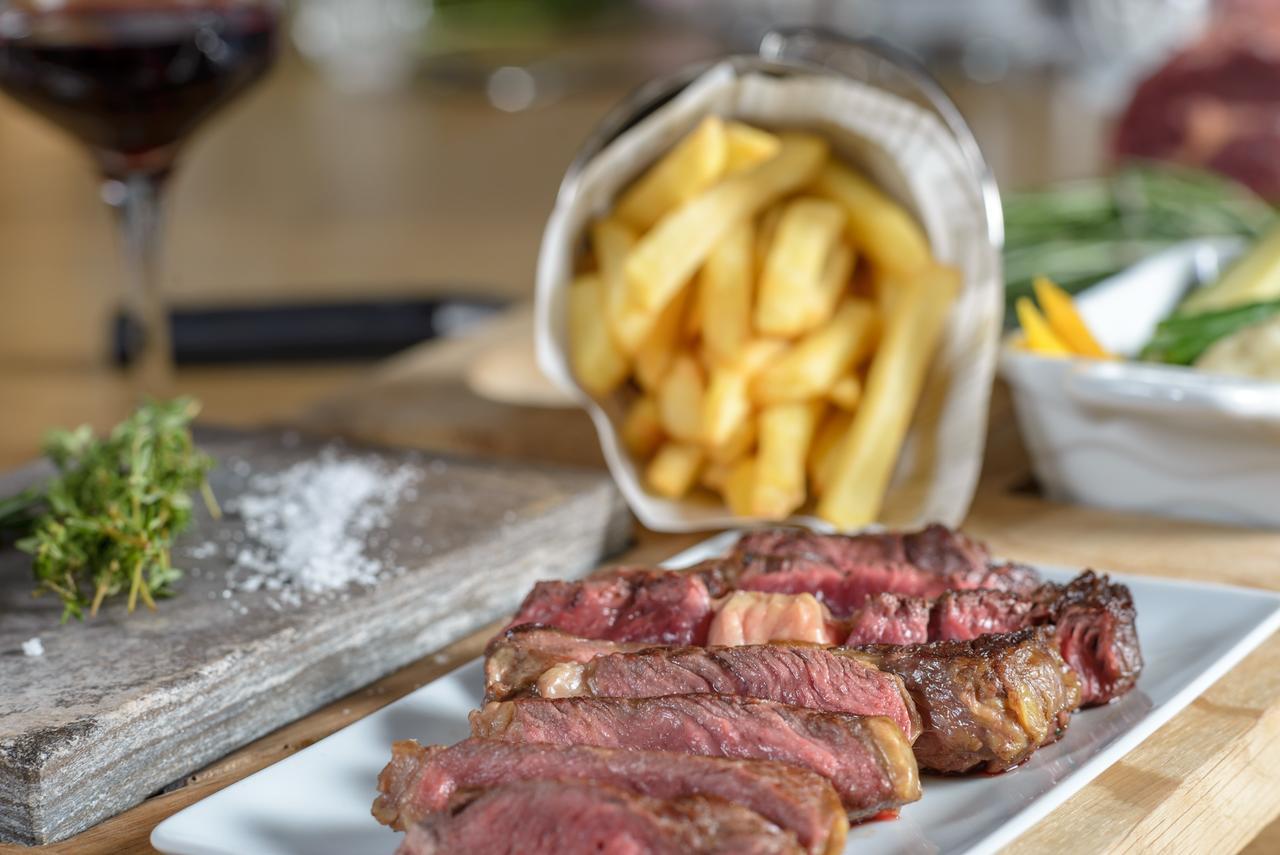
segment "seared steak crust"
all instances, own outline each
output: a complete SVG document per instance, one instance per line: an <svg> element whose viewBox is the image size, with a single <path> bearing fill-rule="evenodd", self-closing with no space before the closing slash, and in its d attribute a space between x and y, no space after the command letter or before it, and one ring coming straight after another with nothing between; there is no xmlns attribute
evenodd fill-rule
<svg viewBox="0 0 1280 855"><path fill-rule="evenodd" d="M535 780L510 783L469 795L448 812L435 813L410 829L397 855L597 855L608 852L643 853L651 855L797 855L803 851L793 836L746 808L714 798L696 796L671 800L655 799L592 782Z"/></svg>
<svg viewBox="0 0 1280 855"><path fill-rule="evenodd" d="M889 719L821 712L764 700L716 695L676 695L654 698L632 699L578 697L558 699L529 698L491 703L471 714L472 735L521 742L589 745L657 751L681 751L700 755L779 760L813 770L831 781L851 818L864 818L920 798L916 762L902 730Z"/></svg>
<svg viewBox="0 0 1280 855"><path fill-rule="evenodd" d="M825 603L837 617L846 617L875 594L892 593L933 598L948 590L986 588L1029 592L1040 582L1032 568L1012 564L993 564L984 545L948 528L934 525L917 532L851 535L825 535L801 529L777 529L749 533L741 539L727 561L736 565L737 586L743 589L785 593L812 593Z"/></svg>
<svg viewBox="0 0 1280 855"><path fill-rule="evenodd" d="M1103 705L1133 688L1143 664L1136 628L1136 614L1129 589L1089 570L1065 585L1047 583L1028 595L997 591L958 591L946 593L932 605L929 637L933 640L964 640L985 634L1012 631L1029 626L1054 625L1062 656L1080 677L1083 706Z"/></svg>
<svg viewBox="0 0 1280 855"><path fill-rule="evenodd" d="M899 677L876 669L864 659L816 645L779 643L775 644L706 648L698 647L658 648L595 657L584 663L572 663L548 671L536 685L536 692L545 697L581 696L631 698L704 693L760 698L817 710L858 715L883 715L895 721L911 741L920 731L920 721Z"/></svg>
<svg viewBox="0 0 1280 855"><path fill-rule="evenodd" d="M494 637L486 647L485 655L486 701L507 699L528 691L547 670L562 663L584 663L597 656L614 653L645 649L648 645L581 638L558 629L533 625L511 627Z"/></svg>
<svg viewBox="0 0 1280 855"><path fill-rule="evenodd" d="M607 748L516 743L499 740L470 739L449 747L423 747L412 741L395 742L391 761L378 778L380 792L372 812L379 821L401 831L449 808L459 794L488 789L520 780L577 780L604 785L651 798L666 799L707 796L742 805L792 834L810 855L839 852L843 847L848 823L837 795L827 780L810 771L785 763Z"/></svg>
<svg viewBox="0 0 1280 855"><path fill-rule="evenodd" d="M655 644L692 644L704 642L712 616L712 589L719 590L720 578L713 570L685 572L650 568L616 568L580 581L540 581L528 594L508 628L528 624L556 627L580 637Z"/></svg>
<svg viewBox="0 0 1280 855"><path fill-rule="evenodd" d="M1041 746L1056 740L1067 727L1070 713L1080 705L1079 680L1060 655L1051 627L1038 627L1007 634L989 635L967 641L947 641L916 645L871 645L858 648L880 667L902 677L922 718L923 731L913 748L921 768L941 772L958 773L976 770L1000 772L1017 766Z"/></svg>

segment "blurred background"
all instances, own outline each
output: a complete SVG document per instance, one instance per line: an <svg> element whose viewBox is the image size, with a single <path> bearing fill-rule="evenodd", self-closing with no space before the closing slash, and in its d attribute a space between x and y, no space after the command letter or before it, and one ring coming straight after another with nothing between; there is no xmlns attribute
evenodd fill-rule
<svg viewBox="0 0 1280 855"><path fill-rule="evenodd" d="M159 276L168 304L179 313L177 388L203 399L209 420L245 424L278 418L357 380L372 357L433 334L457 331L498 305L530 298L540 233L562 175L582 140L608 108L639 83L690 62L753 48L773 25L815 25L846 34L878 36L917 55L938 76L966 115L1005 193L1065 179L1106 175L1124 153L1207 167L1246 182L1264 197L1280 197L1280 14L1272 0L659 0L295 0L285 8L278 64L263 82L213 117L183 147L169 190ZM31 457L48 425L114 422L127 400L109 358L118 337L114 319L125 274L95 166L80 143L11 99L0 101L0 465ZM287 340L304 307L336 303L348 322L336 339L282 361L259 341L235 343L235 331L262 328ZM1118 230L1126 241L1163 240L1156 224L1120 219ZM1097 269L1079 271L1080 284L1122 263L1109 254ZM210 317L223 320L212 340L198 332Z"/></svg>

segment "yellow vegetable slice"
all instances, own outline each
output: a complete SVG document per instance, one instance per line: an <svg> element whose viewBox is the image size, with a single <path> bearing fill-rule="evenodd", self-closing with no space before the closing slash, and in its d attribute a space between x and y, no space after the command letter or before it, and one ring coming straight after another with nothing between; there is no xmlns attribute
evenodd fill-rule
<svg viewBox="0 0 1280 855"><path fill-rule="evenodd" d="M1102 359L1110 359L1114 357L1098 343L1077 311L1070 296L1048 278L1042 276L1036 278L1033 283L1036 299L1050 327L1065 346L1078 355Z"/></svg>
<svg viewBox="0 0 1280 855"><path fill-rule="evenodd" d="M1069 349L1053 330L1029 298L1021 297L1016 302L1015 306L1018 319L1024 334L1027 346L1031 351L1042 355L1060 357L1073 355Z"/></svg>

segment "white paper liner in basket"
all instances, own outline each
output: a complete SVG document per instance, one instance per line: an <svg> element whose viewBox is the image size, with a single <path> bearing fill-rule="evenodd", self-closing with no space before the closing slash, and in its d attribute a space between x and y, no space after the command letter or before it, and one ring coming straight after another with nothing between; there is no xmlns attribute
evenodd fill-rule
<svg viewBox="0 0 1280 855"><path fill-rule="evenodd" d="M924 226L936 258L961 270L964 285L949 317L878 522L905 527L931 521L957 526L966 514L979 476L1003 307L1000 256L987 235L978 185L955 140L933 114L903 98L851 79L820 74L779 77L740 72L723 63L705 72L672 100L613 141L584 167L571 193L562 193L549 219L538 258L535 326L538 362L547 377L586 407L598 431L605 459L629 506L644 525L658 531L689 531L734 527L759 521L734 515L722 503L693 498L673 502L646 491L642 472L620 444L619 427L624 410L619 396L599 403L584 392L573 377L568 358L566 295L586 227L610 208L614 196L710 113L769 128L807 128L830 139L834 155L868 172L890 194L906 205ZM793 522L822 525L810 517L794 517Z"/></svg>

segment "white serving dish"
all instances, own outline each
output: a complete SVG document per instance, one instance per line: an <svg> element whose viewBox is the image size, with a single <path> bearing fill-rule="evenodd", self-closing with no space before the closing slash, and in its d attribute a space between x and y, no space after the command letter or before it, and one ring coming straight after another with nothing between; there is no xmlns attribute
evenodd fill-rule
<svg viewBox="0 0 1280 855"><path fill-rule="evenodd" d="M1147 665L1135 690L1110 705L1074 714L1065 739L1042 750L1020 768L998 776L925 777L923 800L904 808L898 821L872 823L852 829L845 855L889 855L893 853L993 853L1032 826L1175 715L1280 626L1280 595L1218 585L1117 575L1131 589L1138 612L1137 627ZM344 855L394 852L401 836L377 824L370 815L376 776L389 758L391 741L413 737L424 743L451 743L468 736L467 713L482 703L482 663L477 659L304 750L226 788L164 821L152 831L151 844L168 855ZM672 558L668 566L683 566L721 553L737 535L729 531ZM1074 569L1041 567L1046 578L1061 582L1075 575Z"/></svg>
<svg viewBox="0 0 1280 855"><path fill-rule="evenodd" d="M1000 357L1000 374L1011 386L1017 418L1039 483L1049 498L1119 510L1258 527L1280 527L1280 383L1208 374L1177 366L1043 357L1006 345ZM1237 240L1196 240L1175 246L1088 290L1075 303L1103 347L1123 356L1134 356L1190 286L1212 282L1221 268L1243 248Z"/></svg>

